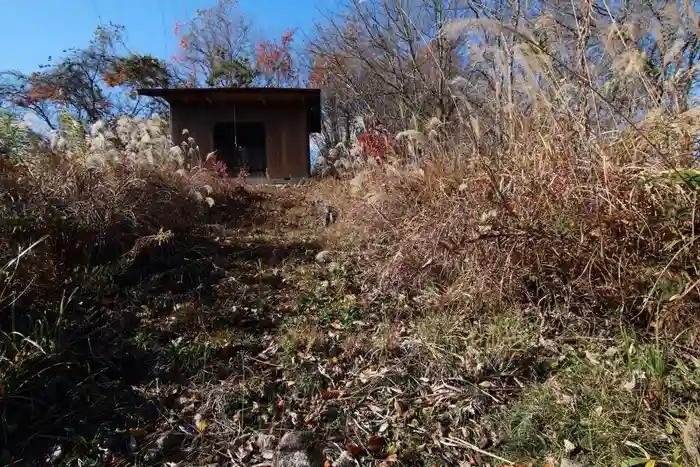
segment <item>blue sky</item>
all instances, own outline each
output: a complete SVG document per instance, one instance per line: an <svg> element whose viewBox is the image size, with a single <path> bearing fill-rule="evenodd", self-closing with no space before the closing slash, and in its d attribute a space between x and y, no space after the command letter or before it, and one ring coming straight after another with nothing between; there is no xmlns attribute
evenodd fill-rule
<svg viewBox="0 0 700 467"><path fill-rule="evenodd" d="M38 65L47 63L48 56L61 57L63 49L85 46L92 37L98 23L112 22L125 26L127 47L134 52L154 55L163 58L170 58L175 52L177 44L173 34L174 22L192 19L195 9L213 6L217 0L2 0L4 20L0 32L0 70L16 70L27 73L35 71ZM239 0L241 9L250 17L257 29L256 33L277 37L289 28L300 28L298 40L303 40L303 33L312 27L314 20L322 19L321 12L327 11L334 0Z"/></svg>

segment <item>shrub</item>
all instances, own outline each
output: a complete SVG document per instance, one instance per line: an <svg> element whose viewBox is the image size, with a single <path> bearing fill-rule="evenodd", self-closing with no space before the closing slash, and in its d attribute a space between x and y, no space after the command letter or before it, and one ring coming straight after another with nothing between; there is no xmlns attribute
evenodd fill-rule
<svg viewBox="0 0 700 467"><path fill-rule="evenodd" d="M112 124L98 122L88 131L66 117L60 133L54 140L52 152L39 153L0 168L0 376L0 388L14 397L0 402L3 438L11 448L38 432L54 434L68 424L63 418L89 405L94 423L107 423L110 417L100 412L115 387L104 382L104 373L117 371L113 359L125 358L121 333L126 323L139 319L128 309L134 297L124 295L119 284L139 282L156 271L168 270L201 245L210 243L208 225L213 222L233 223L244 218L239 211L247 206L238 181L224 178L198 163L198 147L186 134L182 146L172 146L157 119L120 119ZM105 310L104 297L119 297L119 305ZM34 401L41 400L42 414L38 416ZM23 420L35 420L39 423L19 423ZM99 328L99 338L90 337Z"/></svg>
<svg viewBox="0 0 700 467"><path fill-rule="evenodd" d="M538 122L523 114L514 125L530 125L486 154L470 154L468 145L428 143L426 157L416 164L384 165L367 169L350 181L349 188L335 194L338 203L345 203L341 236L361 239L357 255L364 264L378 265L362 271L386 292L421 295L437 289L441 305L500 308L533 304L552 309L565 308L585 315L591 312L604 317L613 312L658 325L694 322L700 295L687 286L699 279L692 264L697 254L694 180L687 171L667 170L668 165L691 169L697 167L687 140L699 128L695 110L672 117L650 116L642 123L644 137L629 129L613 140L598 138L581 150L582 136L574 124L545 114ZM659 154L651 144L664 140L664 154Z"/></svg>
<svg viewBox="0 0 700 467"><path fill-rule="evenodd" d="M21 160L25 159L31 154L32 148L37 148L42 143L40 136L33 132L19 121L15 115L0 109L0 158L5 159Z"/></svg>

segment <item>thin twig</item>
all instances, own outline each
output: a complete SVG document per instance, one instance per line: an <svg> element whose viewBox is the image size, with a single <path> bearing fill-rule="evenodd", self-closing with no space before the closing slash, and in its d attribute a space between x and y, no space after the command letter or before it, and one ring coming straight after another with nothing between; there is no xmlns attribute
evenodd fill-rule
<svg viewBox="0 0 700 467"><path fill-rule="evenodd" d="M505 463L509 465L514 465L514 462L484 450L466 441L456 438L448 437L441 441L443 445L454 447L462 447L470 449L477 452L481 454L495 459Z"/></svg>

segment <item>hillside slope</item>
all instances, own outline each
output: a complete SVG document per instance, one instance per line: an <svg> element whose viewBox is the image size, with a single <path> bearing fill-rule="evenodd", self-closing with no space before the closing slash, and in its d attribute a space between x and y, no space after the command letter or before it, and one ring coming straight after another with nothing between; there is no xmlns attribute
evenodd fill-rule
<svg viewBox="0 0 700 467"><path fill-rule="evenodd" d="M252 187L234 203L219 203L209 214L212 223L190 224L193 229L130 249L128 261L112 269L109 262L92 279L84 278L72 296L61 297L60 322L46 328L42 346L22 345L3 375L4 460L27 466L36 452L60 465L163 465L264 465L271 462L277 440L288 431L311 431L316 447L330 461L354 458L362 465L511 465L517 461L540 465L609 465L630 458L658 459L684 466L683 456L692 456L697 433L684 416L695 402L700 376L700 360L693 350L647 343L630 329L585 332L580 324L567 330L534 307L518 313L480 313L452 308L424 308L416 298L384 295L376 285L361 279L369 266L353 255L342 211L337 223L327 227L315 201L328 193L328 186Z"/></svg>

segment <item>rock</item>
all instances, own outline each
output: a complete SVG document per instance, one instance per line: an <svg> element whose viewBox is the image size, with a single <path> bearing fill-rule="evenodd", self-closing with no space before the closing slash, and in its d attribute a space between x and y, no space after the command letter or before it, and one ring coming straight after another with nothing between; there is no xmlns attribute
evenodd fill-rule
<svg viewBox="0 0 700 467"><path fill-rule="evenodd" d="M155 441L155 446L146 453L145 460L152 461L160 457L160 456L168 454L181 446L186 438L186 434L176 431L172 431L163 435Z"/></svg>
<svg viewBox="0 0 700 467"><path fill-rule="evenodd" d="M320 264L324 264L330 262L331 252L327 250L325 250L318 253L315 258L316 262Z"/></svg>
<svg viewBox="0 0 700 467"><path fill-rule="evenodd" d="M313 467L310 456L304 451L292 451L287 453L277 453L277 458L273 462L273 467Z"/></svg>
<svg viewBox="0 0 700 467"><path fill-rule="evenodd" d="M58 445L55 445L51 454L47 459L47 463L51 465L58 465L61 461L63 458L64 452L62 446Z"/></svg>
<svg viewBox="0 0 700 467"><path fill-rule="evenodd" d="M567 439L565 441L564 439L564 444L566 452L569 453L573 452L576 448L576 445Z"/></svg>
<svg viewBox="0 0 700 467"><path fill-rule="evenodd" d="M272 450L274 443L276 439L274 436L262 433L258 433L256 437L255 442L258 448L262 451Z"/></svg>
<svg viewBox="0 0 700 467"><path fill-rule="evenodd" d="M299 432L293 431L285 434L281 439L276 450L281 451L296 451L305 449L311 441L309 432Z"/></svg>
<svg viewBox="0 0 700 467"><path fill-rule="evenodd" d="M684 428L682 438L685 449L690 458L693 460L696 465L700 465L700 419L695 415L691 415L686 422Z"/></svg>
<svg viewBox="0 0 700 467"><path fill-rule="evenodd" d="M308 432L289 432L284 435L280 441L271 467L321 467L323 464L323 458L314 451L312 434Z"/></svg>
<svg viewBox="0 0 700 467"><path fill-rule="evenodd" d="M584 467L582 466L584 465L579 462L569 459L565 458L561 460L560 467Z"/></svg>
<svg viewBox="0 0 700 467"><path fill-rule="evenodd" d="M336 461L333 464L334 467L353 467L357 465L357 463L350 452L346 451L343 451Z"/></svg>

